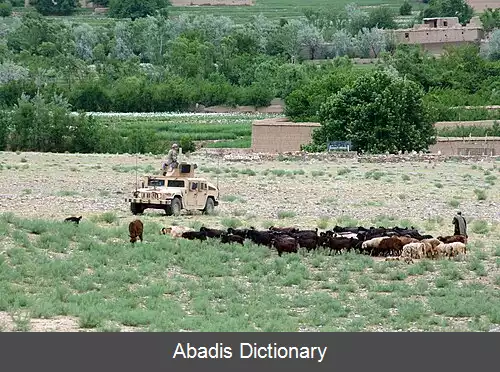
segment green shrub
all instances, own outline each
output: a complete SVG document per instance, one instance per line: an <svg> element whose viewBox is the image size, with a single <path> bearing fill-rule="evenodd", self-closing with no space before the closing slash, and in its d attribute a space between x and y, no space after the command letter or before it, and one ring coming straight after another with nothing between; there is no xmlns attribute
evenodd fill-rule
<svg viewBox="0 0 500 372"><path fill-rule="evenodd" d="M409 2L408 0L405 0L403 4L401 6L399 10L399 14L402 16L406 16L411 15L412 10L412 6Z"/></svg>

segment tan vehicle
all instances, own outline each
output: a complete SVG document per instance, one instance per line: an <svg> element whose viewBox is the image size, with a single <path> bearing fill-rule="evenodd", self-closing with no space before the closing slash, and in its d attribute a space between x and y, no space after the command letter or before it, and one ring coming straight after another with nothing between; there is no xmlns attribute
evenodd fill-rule
<svg viewBox="0 0 500 372"><path fill-rule="evenodd" d="M203 178L194 177L195 164L190 164L180 162L178 167L169 173L168 172L164 175L147 176L141 181L142 185L133 194L133 198L126 198L125 201L130 203L130 210L134 215L143 213L145 209L164 209L167 215L179 215L182 209L189 210L199 210L207 214L212 214L215 206L219 205L219 191L217 187Z"/></svg>

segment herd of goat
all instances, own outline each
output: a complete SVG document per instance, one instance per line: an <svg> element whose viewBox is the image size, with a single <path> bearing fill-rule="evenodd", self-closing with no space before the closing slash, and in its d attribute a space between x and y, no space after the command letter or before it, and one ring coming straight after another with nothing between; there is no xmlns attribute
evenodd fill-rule
<svg viewBox="0 0 500 372"><path fill-rule="evenodd" d="M246 229L237 229L229 228L225 230L209 228L203 226L197 231L188 227L173 226L161 229L160 234L168 234L173 237L194 240L218 239L223 243L237 243L243 245L245 240L249 240L256 244L275 248L280 257L283 253L297 253L299 248L304 248L309 251L320 248L329 249L330 253L340 253L344 251L353 251L365 254L410 262L414 259L446 257L450 259L458 255L467 253L467 237L462 235L442 236L421 235L416 228L405 228L397 227L389 228L344 227L336 226L331 230L318 233L318 229L312 230L303 230L293 227L271 227L267 230L258 230L253 227ZM135 220L129 223L130 242L134 243L138 240L143 241L143 223L139 220ZM64 221L79 223L81 218L69 217Z"/></svg>
<svg viewBox="0 0 500 372"><path fill-rule="evenodd" d="M402 258L407 262L411 262L413 258L424 258L453 257L459 254L466 254L467 237L462 235L434 237L430 235L421 235L417 229L395 227L391 228L375 227L366 228L362 227L344 227L336 226L331 230L318 233L318 229L312 230L303 230L293 227L271 227L267 230L257 230L252 227L248 229L236 229L230 228L224 230L209 228L202 226L199 231L189 228L177 226L162 229L161 233L192 240L220 239L221 243L238 243L243 245L245 240L247 239L258 245L264 245L277 250L279 257L284 253L297 253L299 248L304 248L309 251L319 248L329 249L331 253L339 253L343 251L353 251L374 256Z"/></svg>

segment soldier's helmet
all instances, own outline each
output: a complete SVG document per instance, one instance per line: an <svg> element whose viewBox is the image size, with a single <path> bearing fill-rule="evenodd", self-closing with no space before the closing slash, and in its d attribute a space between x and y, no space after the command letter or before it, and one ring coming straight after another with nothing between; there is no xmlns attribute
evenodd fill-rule
<svg viewBox="0 0 500 372"><path fill-rule="evenodd" d="M178 144L174 143L173 145L172 143L172 148L174 149L178 149L179 148Z"/></svg>

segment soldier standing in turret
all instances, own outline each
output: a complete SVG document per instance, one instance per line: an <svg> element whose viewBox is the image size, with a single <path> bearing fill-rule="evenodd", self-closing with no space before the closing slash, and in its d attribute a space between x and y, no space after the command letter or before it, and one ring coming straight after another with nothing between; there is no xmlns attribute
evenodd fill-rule
<svg viewBox="0 0 500 372"><path fill-rule="evenodd" d="M167 159L163 166L164 176L166 172L169 172L178 167L178 163L177 159L178 155L178 151L179 147L178 144L174 143L169 151L167 155Z"/></svg>

